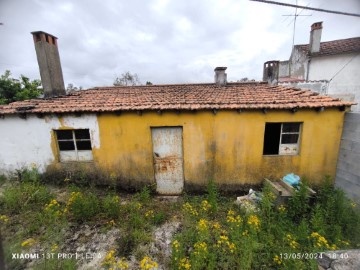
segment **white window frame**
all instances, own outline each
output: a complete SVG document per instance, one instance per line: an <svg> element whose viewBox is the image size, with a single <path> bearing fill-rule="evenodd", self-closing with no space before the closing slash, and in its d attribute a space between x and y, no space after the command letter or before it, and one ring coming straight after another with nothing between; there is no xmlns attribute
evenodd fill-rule
<svg viewBox="0 0 360 270"><path fill-rule="evenodd" d="M67 129L61 130L55 130L55 132L57 143L59 154L59 158L60 162L79 161L91 161L93 160L92 149L91 138L91 134L89 129ZM78 150L77 147L76 141L89 141L91 146L91 150ZM75 132L77 130L87 130L89 133L89 139L76 139ZM59 143L60 142L71 142L69 141L73 142L74 146L74 150L60 150ZM72 138L70 139L58 139L57 132L58 131L71 131L72 133Z"/></svg>
<svg viewBox="0 0 360 270"><path fill-rule="evenodd" d="M278 155L298 155L299 153L299 145L302 127L302 123L300 122L282 122L281 124L280 137L279 144L279 148ZM288 143L282 143L283 135L286 134L297 134L298 136L297 142L295 143L290 144ZM283 132L283 128L284 124L298 124L299 126L299 131L297 132Z"/></svg>

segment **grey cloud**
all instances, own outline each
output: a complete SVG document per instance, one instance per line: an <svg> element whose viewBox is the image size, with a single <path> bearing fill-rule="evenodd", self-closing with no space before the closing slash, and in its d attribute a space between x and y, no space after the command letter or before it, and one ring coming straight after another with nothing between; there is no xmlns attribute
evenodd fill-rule
<svg viewBox="0 0 360 270"><path fill-rule="evenodd" d="M111 85L116 74L120 74L126 71L136 72L144 83L148 80L157 83L207 82L213 80L213 71L215 65L228 64L228 76L230 80L236 80L244 77L261 79L263 62L272 59L287 59L290 54L292 39L292 17L286 19L281 15L293 13L293 9L252 2L246 0L220 1L170 1L161 9L157 1L109 1L80 0L76 1L4 0L0 2L0 20L6 24L0 28L0 73L9 68L16 75L22 73L32 78L40 78L30 31L42 30L53 34L59 38L59 47L65 82L86 87L101 85ZM296 43L308 43L310 26L315 21L324 20L323 36L324 40L337 39L359 35L359 31L356 27L358 19L334 15L309 12L312 17L299 17L296 29ZM343 9L353 13L359 8L359 3L355 0L345 2L316 0L311 5L332 9Z"/></svg>

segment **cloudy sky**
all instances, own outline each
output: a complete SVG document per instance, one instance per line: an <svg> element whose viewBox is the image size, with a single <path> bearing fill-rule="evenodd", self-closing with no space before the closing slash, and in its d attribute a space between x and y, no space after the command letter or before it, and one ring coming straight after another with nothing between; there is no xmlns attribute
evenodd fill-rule
<svg viewBox="0 0 360 270"><path fill-rule="evenodd" d="M33 79L40 78L31 31L44 31L57 36L65 84L87 87L112 85L115 76L128 71L137 74L142 82L150 81L155 84L213 82L213 71L216 66L227 66L228 81L235 81L245 77L258 80L262 78L262 66L265 61L289 59L293 38L293 17L284 15L295 14L293 8L243 0L106 0L99 1L93 0L63 1L49 0L0 0L0 47L0 73L3 74L6 69L10 70L15 78L23 74ZM310 26L313 22L323 21L322 41L360 36L360 18L298 9L300 15L297 20L295 36L295 44L308 43ZM360 13L360 0L298 0L298 4L313 7L355 13ZM297 0L276 0L280 2L295 4Z"/></svg>

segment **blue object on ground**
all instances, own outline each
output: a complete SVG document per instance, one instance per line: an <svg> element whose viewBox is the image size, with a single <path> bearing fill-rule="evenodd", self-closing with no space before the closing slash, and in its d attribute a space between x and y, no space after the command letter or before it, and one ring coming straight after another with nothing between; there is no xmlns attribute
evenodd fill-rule
<svg viewBox="0 0 360 270"><path fill-rule="evenodd" d="M292 173L289 174L283 177L283 181L294 187L299 185L300 179L300 177L299 176Z"/></svg>

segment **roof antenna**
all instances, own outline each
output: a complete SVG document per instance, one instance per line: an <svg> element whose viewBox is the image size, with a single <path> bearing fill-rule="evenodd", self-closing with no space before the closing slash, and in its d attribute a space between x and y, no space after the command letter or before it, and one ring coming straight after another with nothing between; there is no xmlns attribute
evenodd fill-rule
<svg viewBox="0 0 360 270"><path fill-rule="evenodd" d="M284 16L294 16L293 31L292 48L293 50L294 46L295 40L296 24L296 21L298 16L313 16L311 15L300 15L303 10L305 9L303 8L298 14L297 11L297 0L296 1L295 11L294 15L290 14L291 15L281 15Z"/></svg>

